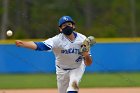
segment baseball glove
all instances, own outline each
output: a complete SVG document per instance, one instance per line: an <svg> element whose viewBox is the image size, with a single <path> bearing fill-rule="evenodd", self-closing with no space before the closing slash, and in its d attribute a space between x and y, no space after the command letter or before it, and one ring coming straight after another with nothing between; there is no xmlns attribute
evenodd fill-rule
<svg viewBox="0 0 140 93"><path fill-rule="evenodd" d="M89 36L89 37L85 39L81 46L80 51L81 53L86 52L88 52L89 51L91 46L95 44L96 42L93 36Z"/></svg>

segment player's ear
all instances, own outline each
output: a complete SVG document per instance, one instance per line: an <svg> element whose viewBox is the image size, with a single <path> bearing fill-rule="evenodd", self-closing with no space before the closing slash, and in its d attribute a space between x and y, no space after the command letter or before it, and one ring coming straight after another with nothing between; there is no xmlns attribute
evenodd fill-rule
<svg viewBox="0 0 140 93"><path fill-rule="evenodd" d="M62 31L61 27L60 26L59 29L58 27L60 34Z"/></svg>
<svg viewBox="0 0 140 93"><path fill-rule="evenodd" d="M76 28L74 24L73 26L73 30L77 29Z"/></svg>

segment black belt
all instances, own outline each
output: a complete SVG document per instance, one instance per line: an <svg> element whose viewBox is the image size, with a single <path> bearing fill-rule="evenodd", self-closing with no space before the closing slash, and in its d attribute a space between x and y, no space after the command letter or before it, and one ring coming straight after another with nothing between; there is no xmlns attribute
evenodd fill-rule
<svg viewBox="0 0 140 93"><path fill-rule="evenodd" d="M61 66L55 65L59 68L65 70L72 70L76 68L64 68L66 69L59 67Z"/></svg>

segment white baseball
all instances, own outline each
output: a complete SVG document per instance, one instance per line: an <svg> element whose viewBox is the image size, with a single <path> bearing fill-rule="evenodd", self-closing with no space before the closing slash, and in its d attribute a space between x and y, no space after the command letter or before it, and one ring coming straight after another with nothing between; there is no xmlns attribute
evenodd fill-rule
<svg viewBox="0 0 140 93"><path fill-rule="evenodd" d="M13 34L14 33L10 30L8 30L6 34L8 35L6 36L12 36Z"/></svg>

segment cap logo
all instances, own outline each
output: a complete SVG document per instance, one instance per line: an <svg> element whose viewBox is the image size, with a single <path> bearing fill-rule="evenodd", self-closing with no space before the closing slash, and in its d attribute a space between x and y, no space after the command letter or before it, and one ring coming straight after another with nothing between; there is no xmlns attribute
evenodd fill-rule
<svg viewBox="0 0 140 93"><path fill-rule="evenodd" d="M68 21L68 18L64 17L63 19L66 21Z"/></svg>

